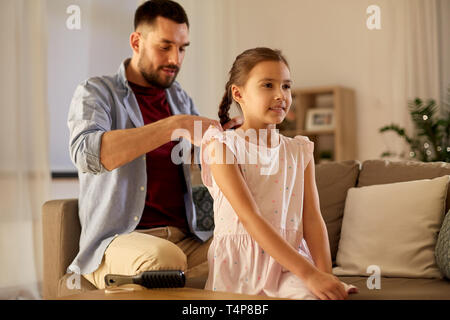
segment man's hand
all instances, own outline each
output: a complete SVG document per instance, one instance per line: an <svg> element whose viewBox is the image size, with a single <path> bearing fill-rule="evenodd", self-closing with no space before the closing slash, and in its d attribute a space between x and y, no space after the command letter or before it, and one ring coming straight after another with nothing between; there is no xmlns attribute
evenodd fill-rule
<svg viewBox="0 0 450 320"><path fill-rule="evenodd" d="M182 137L188 140L196 146L200 146L203 136L207 129L212 125L216 127L221 131L226 130L232 128L236 128L242 125L242 117L236 117L231 120L222 127L219 121L204 117L191 115L179 114L181 115L175 115L171 117L172 129L173 127L172 135L172 139ZM175 131L178 129L185 129L183 130Z"/></svg>
<svg viewBox="0 0 450 320"><path fill-rule="evenodd" d="M142 155L154 150L170 141L181 137L185 138L195 145L200 146L205 131L212 125L216 127L220 130L223 130L219 121L199 116L179 114L136 128L113 130L104 133L102 137L100 156L102 165L109 171L113 170L133 160ZM229 128L237 126L241 124L239 119L235 118L226 124L225 127Z"/></svg>
<svg viewBox="0 0 450 320"><path fill-rule="evenodd" d="M224 130L235 128L239 128L243 123L243 118L239 116L237 116L229 121L222 126Z"/></svg>
<svg viewBox="0 0 450 320"><path fill-rule="evenodd" d="M216 127L220 130L222 130L222 126L221 126L219 121L200 116L180 114L179 115L175 115L170 118L172 130L171 135L172 140L176 139L180 137L184 138L188 140L196 146L200 146L204 134L208 128L212 125Z"/></svg>

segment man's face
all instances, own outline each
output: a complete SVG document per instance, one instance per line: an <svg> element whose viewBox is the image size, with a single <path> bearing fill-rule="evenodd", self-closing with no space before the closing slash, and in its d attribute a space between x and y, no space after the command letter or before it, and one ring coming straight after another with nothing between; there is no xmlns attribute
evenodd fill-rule
<svg viewBox="0 0 450 320"><path fill-rule="evenodd" d="M189 32L186 24L179 24L169 19L161 17L157 17L153 25L140 27L137 30L141 33L140 48L138 58L138 65L139 71L149 85L161 88L167 88L171 86L178 73L185 55L185 50L189 43Z"/></svg>

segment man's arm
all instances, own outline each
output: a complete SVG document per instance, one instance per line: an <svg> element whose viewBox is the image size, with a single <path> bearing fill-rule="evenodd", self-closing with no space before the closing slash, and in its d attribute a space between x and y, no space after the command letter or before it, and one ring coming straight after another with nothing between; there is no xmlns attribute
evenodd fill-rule
<svg viewBox="0 0 450 320"><path fill-rule="evenodd" d="M147 125L137 128L114 130L106 132L102 136L100 152L100 159L103 166L109 171L113 170L135 159L140 156L157 148L169 142L171 138L172 129L171 118L169 117Z"/></svg>
<svg viewBox="0 0 450 320"><path fill-rule="evenodd" d="M98 90L98 83L91 81L78 86L72 99L68 117L68 125L70 133L70 143L69 147L71 159L77 168L83 172L88 172L94 174L100 174L106 170L112 170L126 164L172 140L182 137L190 141L194 145L199 146L204 132L212 125L221 128L219 121L196 115L180 114L169 117L142 127L115 130L111 128L112 120L110 115L111 111L107 100L98 98L95 94ZM196 132L201 132L201 136L195 137L195 123L201 124L201 129ZM229 124L224 125L224 130L237 122L231 120ZM191 101L192 112L196 112Z"/></svg>
<svg viewBox="0 0 450 320"><path fill-rule="evenodd" d="M138 128L116 130L105 132L102 137L100 152L100 159L103 166L109 171L113 170L169 142L174 138L178 138L182 137L188 139L193 144L198 146L205 131L212 125L216 126L220 128L220 123L216 120L211 119L199 116L185 115L175 115ZM199 141L195 140L194 127L197 120L202 129L202 135ZM183 129L174 137L172 136L176 129Z"/></svg>

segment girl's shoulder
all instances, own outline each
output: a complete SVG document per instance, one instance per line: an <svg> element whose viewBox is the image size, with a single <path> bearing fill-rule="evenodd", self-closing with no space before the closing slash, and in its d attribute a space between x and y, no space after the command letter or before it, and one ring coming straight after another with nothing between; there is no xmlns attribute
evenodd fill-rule
<svg viewBox="0 0 450 320"><path fill-rule="evenodd" d="M229 139L232 137L233 133L229 130L221 130L215 126L211 125L210 125L208 129L204 132L202 139L202 144L208 143L212 141L213 140L217 140L221 142L225 142L225 140Z"/></svg>
<svg viewBox="0 0 450 320"><path fill-rule="evenodd" d="M312 142L309 138L309 137L301 135L297 135L293 137L289 137L282 135L281 135L287 144L291 145L305 148L307 151L312 153L314 149L314 142Z"/></svg>
<svg viewBox="0 0 450 320"><path fill-rule="evenodd" d="M212 125L205 131L202 138L201 147L203 149L213 141L216 141L225 145L232 151L232 153L236 155L237 151L239 148L235 136L236 134L231 130L222 130Z"/></svg>

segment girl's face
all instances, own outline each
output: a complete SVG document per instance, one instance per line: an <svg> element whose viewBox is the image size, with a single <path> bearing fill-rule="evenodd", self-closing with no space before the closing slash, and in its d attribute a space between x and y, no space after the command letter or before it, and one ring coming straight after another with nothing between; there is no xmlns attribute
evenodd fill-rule
<svg viewBox="0 0 450 320"><path fill-rule="evenodd" d="M284 119L290 108L292 102L290 73L288 68L283 62L277 61L265 61L259 63L250 71L247 81L243 87L232 86L233 97L240 105L244 114L245 121L243 127L258 129L281 123Z"/></svg>

